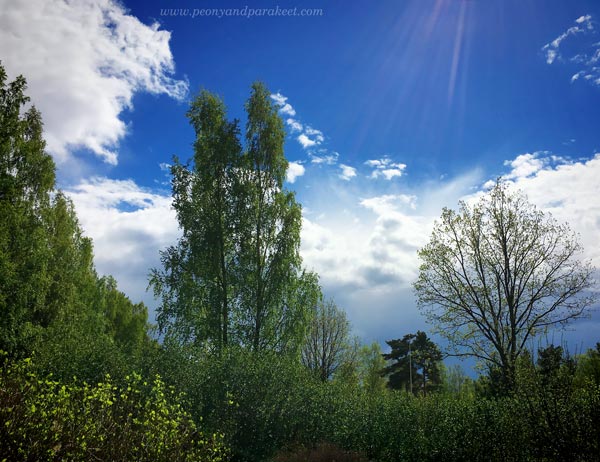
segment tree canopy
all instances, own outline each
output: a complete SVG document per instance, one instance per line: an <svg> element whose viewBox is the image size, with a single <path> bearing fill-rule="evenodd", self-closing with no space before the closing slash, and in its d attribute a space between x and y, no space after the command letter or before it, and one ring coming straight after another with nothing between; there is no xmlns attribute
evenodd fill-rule
<svg viewBox="0 0 600 462"><path fill-rule="evenodd" d="M218 97L206 91L201 92L192 103L187 115L196 133L193 166L183 165L176 159L172 171L173 202L182 232L178 243L161 252L162 269L152 269L150 280L155 295L161 299L158 315L159 328L183 342L190 342L218 351L229 345L244 345L256 350L299 351L311 315L320 293L316 275L302 270L300 252L301 209L293 192L287 191L283 185L288 164L283 151L284 135L283 124L265 86L256 82L246 104L247 122L243 148L237 121L228 121L224 104Z"/></svg>

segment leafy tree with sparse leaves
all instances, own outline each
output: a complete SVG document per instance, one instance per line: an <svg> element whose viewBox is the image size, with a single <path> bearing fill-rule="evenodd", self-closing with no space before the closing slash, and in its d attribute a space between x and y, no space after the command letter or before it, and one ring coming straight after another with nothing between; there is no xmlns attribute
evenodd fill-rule
<svg viewBox="0 0 600 462"><path fill-rule="evenodd" d="M495 186L476 203L461 202L459 212L444 208L440 221L436 222L429 243L419 251L421 263L419 276L414 286L419 306L441 334L447 337L460 355L471 355L497 366L509 390L513 385L516 360L526 349L527 341L550 328L561 326L586 314L586 309L596 300L589 290L593 285L593 267L578 258L581 248L567 224L561 224L529 203L523 194L510 192L508 183L498 181Z"/></svg>
<svg viewBox="0 0 600 462"><path fill-rule="evenodd" d="M328 381L344 363L350 348L350 324L344 311L338 307L333 300L320 302L317 306L315 314L310 324L306 341L303 347L301 356L302 362L306 367L315 372L322 381Z"/></svg>

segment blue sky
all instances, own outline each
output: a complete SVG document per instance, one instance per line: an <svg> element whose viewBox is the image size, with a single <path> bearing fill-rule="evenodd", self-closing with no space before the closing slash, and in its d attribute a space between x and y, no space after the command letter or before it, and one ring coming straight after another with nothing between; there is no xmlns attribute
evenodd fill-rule
<svg viewBox="0 0 600 462"><path fill-rule="evenodd" d="M222 95L231 117L244 119L243 106L253 81L261 80L269 86L287 126L286 155L291 162L288 184L304 207L303 254L305 264L319 272L325 293L347 310L356 332L365 342L386 340L428 327L416 308L411 288L418 266L415 250L424 245L441 208L485 191L490 180L502 175L529 195L530 200L562 221L568 221L586 249L583 256L599 267L600 192L600 5L595 1L384 0L374 1L324 0L249 0L243 3L224 0L143 0L20 1L0 0L0 57L11 78L22 72L29 80L29 94L44 116L48 149L57 161L60 186L72 196L86 233L94 238L98 271L114 274L123 290L135 300L143 299L153 310L157 304L146 290L148 269L158 264L158 251L176 240L179 232L170 205L167 165L175 155L188 160L194 135L185 117L188 102L201 87ZM554 341L567 340L572 351L600 341L597 314L566 334L555 334ZM247 7L254 11L264 8L321 9L313 17L235 16L224 10ZM203 9L222 9L222 17L199 15Z"/></svg>

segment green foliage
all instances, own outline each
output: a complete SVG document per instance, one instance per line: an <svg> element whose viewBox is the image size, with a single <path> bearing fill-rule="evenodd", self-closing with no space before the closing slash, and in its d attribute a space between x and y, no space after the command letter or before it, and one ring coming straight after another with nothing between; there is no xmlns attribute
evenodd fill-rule
<svg viewBox="0 0 600 462"><path fill-rule="evenodd" d="M109 375L95 385L74 382L66 384L35 374L30 359L5 365L0 374L0 453L4 460L82 461L86 460L137 461L195 461L221 461L226 459L226 452L222 443L222 436L217 434L206 436L198 429L179 403L182 399L157 376L150 384L136 374L128 376L122 386L115 385Z"/></svg>
<svg viewBox="0 0 600 462"><path fill-rule="evenodd" d="M575 380L578 386L582 387L588 384L592 384L596 386L600 386L600 342L596 344L596 349L590 349L583 355L577 356L577 367Z"/></svg>
<svg viewBox="0 0 600 462"><path fill-rule="evenodd" d="M238 139L239 133L238 122L227 122L225 107L221 100L204 90L192 103L187 115L196 133L194 166L182 165L176 158L172 170L173 205L183 234L176 246L170 247L161 253L164 271L152 270L150 283L154 286L155 294L162 296L158 320L161 328L183 341L208 342L220 349L227 345L233 320L231 316L236 304L235 237L238 222L237 213L239 198L239 170L241 166L241 147Z"/></svg>
<svg viewBox="0 0 600 462"><path fill-rule="evenodd" d="M473 393L433 393L423 397L397 391L375 393L355 382L336 380L323 382L292 359L273 353L256 353L243 349L228 349L219 356L207 354L192 348L173 345L163 351L164 357L159 363L165 377L180 390L186 392L186 402L196 421L201 421L208 432L222 431L235 461L261 461L276 457L300 457L323 441L330 442L342 450L365 454L369 460L388 461L540 460L552 454L544 449L548 443L538 433L543 426L541 401L522 394L492 399L478 397ZM558 421L557 435L569 435L570 423L576 420L575 433L563 441L579 446L568 454L586 455L590 461L598 440L599 389L588 388L586 392L577 392L569 399L568 416ZM539 390L546 403L551 403L555 396L543 387Z"/></svg>
<svg viewBox="0 0 600 462"><path fill-rule="evenodd" d="M93 252L91 239L84 237L79 224L72 202L60 191L55 194L47 219L46 237L49 257L47 272L49 285L45 293L44 318L39 318L38 323L45 328L56 322L69 322L81 315L87 308L91 307L97 297L95 288L97 277L93 265Z"/></svg>
<svg viewBox="0 0 600 462"><path fill-rule="evenodd" d="M149 326L148 321L148 312L146 306L142 303L135 304L123 293L118 290L116 280L109 275L98 280L98 311L102 314L106 324L106 332L125 353L133 357L138 357L147 348L150 341L148 335Z"/></svg>
<svg viewBox="0 0 600 462"><path fill-rule="evenodd" d="M13 355L24 354L31 339L31 325L47 324L46 293L49 285L48 268L50 255L47 243L46 222L50 207L49 193L54 186L55 177L53 160L44 151L45 144L42 138L42 123L40 113L33 107L22 113L25 105L29 100L24 94L26 87L25 79L21 76L11 83L7 83L5 70L0 64L0 218L0 326L0 347Z"/></svg>
<svg viewBox="0 0 600 462"><path fill-rule="evenodd" d="M476 392L476 388L474 380L466 375L461 366L457 364L447 367L441 364L440 369L441 382L440 391L446 394L468 398L473 398Z"/></svg>
<svg viewBox="0 0 600 462"><path fill-rule="evenodd" d="M372 344L362 346L359 352L359 361L358 372L360 383L367 393L369 395L381 393L386 389L387 380L381 376L381 372L386 366L379 343L373 342Z"/></svg>
<svg viewBox="0 0 600 462"><path fill-rule="evenodd" d="M4 69L0 65L0 217L0 343L0 347L12 357L22 357L37 351L39 368L67 377L78 376L96 380L104 374L118 369L124 354L129 356L128 361L139 356L149 342L147 334L147 310L143 304L134 305L118 290L113 278L99 279L94 268L92 241L83 235L71 200L55 189L54 162L44 150L41 116L34 107L24 112L26 83L22 76L7 85Z"/></svg>
<svg viewBox="0 0 600 462"><path fill-rule="evenodd" d="M284 133L283 124L266 88L261 84L254 84L246 108L248 119L245 136L246 146L242 152L238 122L227 122L225 107L219 98L204 90L192 103L188 116L196 132L194 166L182 165L176 159L172 172L174 206L183 235L179 242L161 253L162 269L152 269L150 283L156 296L161 298L158 319L161 330L181 342L196 344L218 352L229 345L244 345L257 351L272 350L299 353L313 308L320 294L316 275L302 270L299 252L301 211L293 193L284 189L283 184L288 163L283 154Z"/></svg>
<svg viewBox="0 0 600 462"><path fill-rule="evenodd" d="M189 346L182 346L172 343L167 345L157 367L169 381L187 396L190 410L196 421L201 421L210 432L223 432L228 446L232 452L233 459L241 461L260 461L270 456L287 442L298 438L310 429L305 426L311 417L306 405L317 381L296 359L271 352L254 352L245 348L231 347L218 355L205 353Z"/></svg>
<svg viewBox="0 0 600 462"><path fill-rule="evenodd" d="M551 345L538 351L537 365L532 364L531 355L524 355L517 365L516 396L521 406L521 412L532 431L532 452L537 460L571 460L578 461L597 460L600 449L600 386L591 382L585 382L578 387L575 379L576 365L573 359L564 354L563 348Z"/></svg>

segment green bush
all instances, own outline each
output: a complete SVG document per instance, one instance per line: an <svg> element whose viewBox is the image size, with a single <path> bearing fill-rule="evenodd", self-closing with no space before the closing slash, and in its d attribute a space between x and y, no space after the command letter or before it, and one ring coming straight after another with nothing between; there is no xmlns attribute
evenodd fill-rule
<svg viewBox="0 0 600 462"><path fill-rule="evenodd" d="M202 421L205 428L212 432L224 432L227 446L231 449L233 461L262 461L272 456L276 450L282 447L289 441L305 439L306 430L305 423L311 419L305 408L316 382L303 366L293 359L273 353L256 354L243 349L233 348L224 352L220 355L204 354L192 350L167 347L156 369L168 382L186 395L189 408L196 422Z"/></svg>
<svg viewBox="0 0 600 462"><path fill-rule="evenodd" d="M14 363L5 363L0 375L0 453L5 461L85 461L89 460L173 462L177 461L214 462L225 460L226 452L222 443L222 435L204 436L179 403L181 398L157 376L150 384L135 373L127 377L123 385L116 386L109 376L95 385L74 382L66 384L54 380L50 377L41 377L35 372L30 358Z"/></svg>

